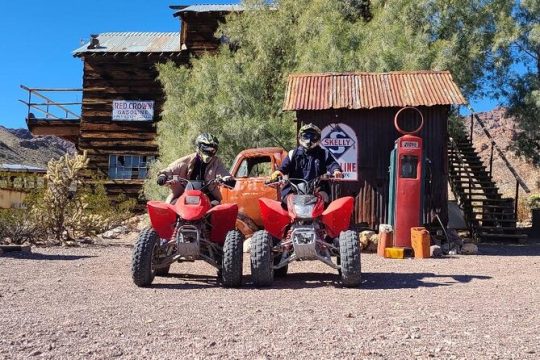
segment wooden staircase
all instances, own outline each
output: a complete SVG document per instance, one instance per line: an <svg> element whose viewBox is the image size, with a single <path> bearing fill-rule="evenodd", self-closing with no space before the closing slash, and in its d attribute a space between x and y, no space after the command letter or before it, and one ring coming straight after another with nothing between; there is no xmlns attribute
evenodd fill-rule
<svg viewBox="0 0 540 360"><path fill-rule="evenodd" d="M459 136L454 139L450 138L448 146L449 172L449 182L453 193L464 213L465 220L474 238L480 241L521 241L527 238L516 226L517 216L515 202L513 198L503 198L492 178L490 173L475 150L471 140L466 136Z"/></svg>

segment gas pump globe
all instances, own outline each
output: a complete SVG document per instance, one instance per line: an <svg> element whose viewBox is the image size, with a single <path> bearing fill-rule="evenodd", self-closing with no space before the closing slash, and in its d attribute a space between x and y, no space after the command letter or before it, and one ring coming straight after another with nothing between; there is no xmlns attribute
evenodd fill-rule
<svg viewBox="0 0 540 360"><path fill-rule="evenodd" d="M417 136L423 127L423 117L421 112L417 108L411 107L406 107L399 110L395 116L394 120L394 124L398 132L404 135L396 140L394 148L391 153L390 166L390 181L388 215L389 224L393 226L394 230L394 246L399 247L411 247L410 229L421 225L423 202L422 186L424 169L423 162L423 139ZM416 130L407 132L403 130L399 125L399 117L405 110L415 111L419 114L420 120L420 124Z"/></svg>

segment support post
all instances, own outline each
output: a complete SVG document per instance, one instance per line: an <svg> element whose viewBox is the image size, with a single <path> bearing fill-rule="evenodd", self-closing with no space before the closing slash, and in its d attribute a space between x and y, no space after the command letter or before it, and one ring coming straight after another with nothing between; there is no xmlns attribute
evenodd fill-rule
<svg viewBox="0 0 540 360"><path fill-rule="evenodd" d="M492 141L491 146L490 157L490 161L489 172L491 178L492 176L493 159L494 151L494 142Z"/></svg>
<svg viewBox="0 0 540 360"><path fill-rule="evenodd" d="M518 211L519 193L519 188L520 186L519 181L516 181L516 187L515 200L514 209L514 213L516 217L516 222L518 219Z"/></svg>
<svg viewBox="0 0 540 360"><path fill-rule="evenodd" d="M472 143L473 139L474 123L474 117L472 113L471 112L470 120L471 118L470 125L470 140Z"/></svg>

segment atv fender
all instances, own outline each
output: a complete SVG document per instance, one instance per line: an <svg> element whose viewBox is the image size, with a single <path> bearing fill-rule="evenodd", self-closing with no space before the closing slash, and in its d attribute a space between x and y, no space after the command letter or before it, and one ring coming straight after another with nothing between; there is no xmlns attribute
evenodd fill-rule
<svg viewBox="0 0 540 360"><path fill-rule="evenodd" d="M228 232L235 229L237 216L238 212L238 208L236 204L222 204L216 206L211 209L207 213L210 217L212 228L210 236L210 240L218 244L223 245L225 241L225 238Z"/></svg>
<svg viewBox="0 0 540 360"><path fill-rule="evenodd" d="M290 218L287 211L282 208L280 203L281 202L265 198L259 198L259 204L261 211L264 227L270 234L276 238L281 239L283 238L285 228L290 222Z"/></svg>
<svg viewBox="0 0 540 360"><path fill-rule="evenodd" d="M332 202L328 207L322 214L322 221L326 227L327 232L330 237L335 238L339 236L342 231L348 230L350 224L350 220L353 208L354 201L353 197L347 197L340 198Z"/></svg>
<svg viewBox="0 0 540 360"><path fill-rule="evenodd" d="M174 209L171 205L164 202L158 201L148 201L147 204L148 213L149 215L152 228L156 231L160 238L170 240L174 231L177 215Z"/></svg>

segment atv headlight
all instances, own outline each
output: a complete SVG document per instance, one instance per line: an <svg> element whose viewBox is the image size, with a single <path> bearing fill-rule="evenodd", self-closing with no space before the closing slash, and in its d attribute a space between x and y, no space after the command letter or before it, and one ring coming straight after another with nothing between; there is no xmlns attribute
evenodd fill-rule
<svg viewBox="0 0 540 360"><path fill-rule="evenodd" d="M185 204L190 205L199 205L201 201L200 197L198 196L186 196L185 200Z"/></svg>
<svg viewBox="0 0 540 360"><path fill-rule="evenodd" d="M314 210L315 204L305 204L307 205L294 204L294 211L297 217L300 218L311 218Z"/></svg>

